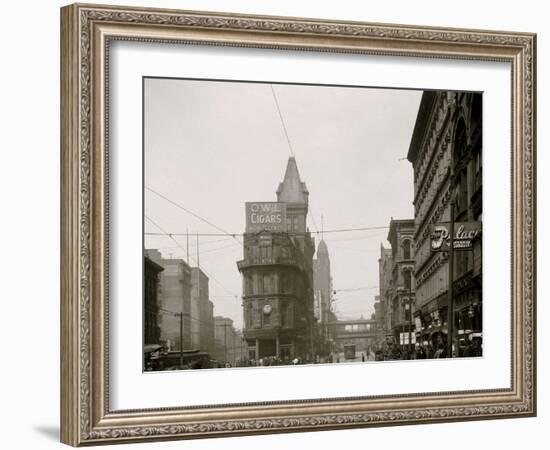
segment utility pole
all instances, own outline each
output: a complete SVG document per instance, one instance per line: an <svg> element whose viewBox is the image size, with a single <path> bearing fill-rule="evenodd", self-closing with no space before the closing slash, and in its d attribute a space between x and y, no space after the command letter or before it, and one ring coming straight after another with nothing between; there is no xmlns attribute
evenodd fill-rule
<svg viewBox="0 0 550 450"><path fill-rule="evenodd" d="M228 325L227 321L224 320L224 365L227 365L227 325Z"/></svg>
<svg viewBox="0 0 550 450"><path fill-rule="evenodd" d="M454 201L451 199L450 210L449 239L449 261L448 266L449 270L448 275L449 280L448 293L447 329L447 351L449 359L453 357L453 324L454 320L453 307L454 262Z"/></svg>
<svg viewBox="0 0 550 450"><path fill-rule="evenodd" d="M189 231L187 227L186 232L186 247L187 259L186 261L188 265L190 264L189 255Z"/></svg>
<svg viewBox="0 0 550 450"><path fill-rule="evenodd" d="M314 347L313 330L313 326L314 322L313 315L311 316L310 333L310 339L311 353L311 357L313 364L315 361Z"/></svg>
<svg viewBox="0 0 550 450"><path fill-rule="evenodd" d="M180 320L180 369L183 369L183 312L176 314L179 316Z"/></svg>
<svg viewBox="0 0 550 450"><path fill-rule="evenodd" d="M243 362L248 358L245 358L244 351L244 343L242 335L240 338L239 336L240 342L240 358Z"/></svg>
<svg viewBox="0 0 550 450"><path fill-rule="evenodd" d="M197 267L200 267L200 260L199 243L199 236L198 231L196 235L196 239L197 257Z"/></svg>
<svg viewBox="0 0 550 450"><path fill-rule="evenodd" d="M202 310L201 287L200 265L199 248L199 237L197 231L196 237L197 259L197 298L198 320L199 318L198 325L198 334L197 338L198 346L200 350L204 350L202 341L201 336L201 329L203 325L201 321L202 317L203 317Z"/></svg>
<svg viewBox="0 0 550 450"><path fill-rule="evenodd" d="M409 332L408 343L409 357L413 356L412 355L412 291L410 287L409 288L408 306L409 312Z"/></svg>

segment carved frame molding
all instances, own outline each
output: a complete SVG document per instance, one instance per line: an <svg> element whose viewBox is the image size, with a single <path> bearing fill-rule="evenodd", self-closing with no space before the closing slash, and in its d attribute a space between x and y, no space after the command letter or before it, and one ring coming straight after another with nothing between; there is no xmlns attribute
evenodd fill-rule
<svg viewBox="0 0 550 450"><path fill-rule="evenodd" d="M134 441L319 430L339 428L528 416L536 415L535 316L535 68L536 36L532 34L316 20L75 4L61 9L61 158L62 208L61 289L62 293L61 368L61 440L73 446ZM430 393L378 397L298 401L134 411L110 411L108 395L107 269L108 185L108 113L106 109L109 44L112 39L299 50L505 61L512 63L512 120L513 270L512 299L512 385L510 389L468 392Z"/></svg>

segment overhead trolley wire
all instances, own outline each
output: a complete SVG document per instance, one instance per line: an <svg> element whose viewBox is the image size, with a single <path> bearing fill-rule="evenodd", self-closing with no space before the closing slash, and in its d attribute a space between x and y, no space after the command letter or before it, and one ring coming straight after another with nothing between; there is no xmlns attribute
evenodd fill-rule
<svg viewBox="0 0 550 450"><path fill-rule="evenodd" d="M350 228L338 229L319 231L309 231L308 233L313 234L325 234L349 232L353 232L366 231L387 229L390 227L387 225L383 226L364 227L354 228ZM223 233L194 233L195 235L202 236L229 236L233 237L237 236L241 237L246 235L246 233L229 233L225 232ZM187 233L176 232L172 233L166 233L146 232L143 234L151 236L160 235L182 236L186 236ZM293 235L306 234L306 233L292 232Z"/></svg>
<svg viewBox="0 0 550 450"><path fill-rule="evenodd" d="M275 90L274 85L270 84L271 91L275 102L278 113L282 126L286 139L288 145L289 151L292 157L295 157L295 155L289 135L280 106ZM312 220L313 226L318 234L318 229L317 225L311 205L309 205L309 214Z"/></svg>
<svg viewBox="0 0 550 450"><path fill-rule="evenodd" d="M334 295L335 294L338 292L348 292L365 290L376 289L380 287L378 286L367 286L365 287L348 288L342 289L337 289L333 290Z"/></svg>
<svg viewBox="0 0 550 450"><path fill-rule="evenodd" d="M279 116L284 132L289 148L290 153L294 158L294 153L288 133L284 120L280 107L275 91L275 90L272 84L270 84L270 86L272 93L277 109Z"/></svg>
<svg viewBox="0 0 550 450"><path fill-rule="evenodd" d="M164 195L149 187L145 185L145 189L156 195L171 204L200 220L221 232L220 236L223 235L232 237L237 240L240 244L242 244L237 237L237 234L228 233L228 232L201 216L188 209L176 202L170 199Z"/></svg>
<svg viewBox="0 0 550 450"><path fill-rule="evenodd" d="M174 234L168 233L159 225L156 222L146 215L145 218L148 220L160 230L161 230L162 234L167 236L177 244L180 249L187 251L179 242L175 239ZM226 291L237 299L239 296L226 287L216 278L205 270L202 266L201 269L208 277L214 281ZM198 263L193 259L195 263Z"/></svg>

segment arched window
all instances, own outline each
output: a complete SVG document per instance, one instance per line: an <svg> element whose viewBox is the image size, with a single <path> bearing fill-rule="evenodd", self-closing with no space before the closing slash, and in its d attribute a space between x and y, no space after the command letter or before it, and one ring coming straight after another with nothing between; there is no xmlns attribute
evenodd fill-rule
<svg viewBox="0 0 550 450"><path fill-rule="evenodd" d="M404 260L405 259L411 259L411 241L407 239L403 241L402 246L403 252L402 252Z"/></svg>
<svg viewBox="0 0 550 450"><path fill-rule="evenodd" d="M460 163L465 156L467 143L466 128L463 118L461 117L458 122L455 131L453 150L453 164L456 165Z"/></svg>
<svg viewBox="0 0 550 450"><path fill-rule="evenodd" d="M468 195L467 176L467 167L465 163L467 156L467 144L466 129L464 119L460 118L455 131L455 137L453 147L453 163L455 167L455 180L454 201L457 208L455 212L455 217L460 215L466 211L469 203Z"/></svg>
<svg viewBox="0 0 550 450"><path fill-rule="evenodd" d="M473 94L471 109L470 119L472 131L471 136L473 146L472 150L474 162L473 187L474 192L482 186L482 149L481 144L482 122L482 94Z"/></svg>

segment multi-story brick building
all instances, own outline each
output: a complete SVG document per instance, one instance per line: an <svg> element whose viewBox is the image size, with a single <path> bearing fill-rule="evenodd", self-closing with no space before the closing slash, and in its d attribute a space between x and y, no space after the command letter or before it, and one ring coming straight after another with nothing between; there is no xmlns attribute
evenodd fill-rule
<svg viewBox="0 0 550 450"><path fill-rule="evenodd" d="M163 258L159 250L149 249L144 251L148 258L164 269L160 275L160 284L158 298L158 303L160 307L159 316L160 339L170 350L179 350L183 342L183 349L190 349L191 347L191 269L185 261L181 259L170 259ZM181 320L183 320L183 335L181 334L182 328Z"/></svg>
<svg viewBox="0 0 550 450"><path fill-rule="evenodd" d="M382 350L387 350L387 342L393 342L392 324L391 320L392 292L392 271L393 267L392 260L392 249L384 248L383 243L380 246L380 256L378 260L379 270L379 301L380 305L379 309L380 313L379 326L380 329L379 334L383 334L384 339L380 341L380 346Z"/></svg>
<svg viewBox="0 0 550 450"><path fill-rule="evenodd" d="M256 360L266 357L313 359L316 353L313 336L315 325L313 310L313 267L314 242L306 226L309 196L305 183L301 181L295 159L291 157L288 162L284 178L277 190L277 202L258 202L246 204L247 227L244 237L244 259L236 263L243 279L243 292L244 336L248 343L250 358Z"/></svg>
<svg viewBox="0 0 550 450"><path fill-rule="evenodd" d="M401 351L409 351L409 342L414 343L415 339L414 323L412 314L414 310L415 288L414 271L415 267L413 238L415 229L414 219L398 220L391 219L389 233L387 238L391 245L392 278L391 287L390 307L391 327L394 344L400 347Z"/></svg>
<svg viewBox="0 0 550 450"><path fill-rule="evenodd" d="M386 329L385 325L386 317L386 304L380 301L380 297L378 294L375 298L374 308L374 312L370 317L376 321L376 336L374 344L374 350L381 350L385 349L386 335Z"/></svg>
<svg viewBox="0 0 550 450"><path fill-rule="evenodd" d="M414 171L415 248L416 302L419 310L424 342L434 344L434 339L447 341L447 317L449 301L449 273L448 252L432 252L430 241L433 225L451 221L451 204L453 204L455 222L477 222L480 230L482 215L482 95L478 93L435 91L423 93L407 159L412 163ZM481 233L479 233L469 250L454 252L453 295L453 328L455 355L466 341L472 342L479 347L481 342L482 300Z"/></svg>
<svg viewBox="0 0 550 450"><path fill-rule="evenodd" d="M248 346L241 333L234 328L233 320L229 318L220 316L214 316L215 338L215 342L214 346L215 350L211 353L213 357L224 365L229 365L233 367L245 365L248 358Z"/></svg>
<svg viewBox="0 0 550 450"><path fill-rule="evenodd" d="M159 291L160 275L164 268L145 256L144 259L144 344L159 344L160 340L159 311Z"/></svg>
<svg viewBox="0 0 550 450"><path fill-rule="evenodd" d="M214 321L213 304L209 299L209 278L198 266L191 268L190 283L191 281L191 307L190 311L191 333L191 345L193 349L197 349L206 352L211 352L214 348Z"/></svg>

